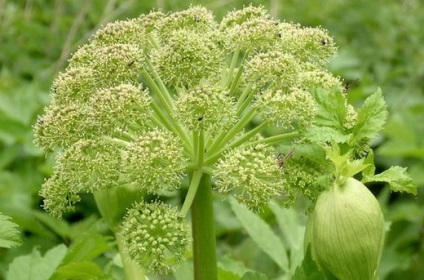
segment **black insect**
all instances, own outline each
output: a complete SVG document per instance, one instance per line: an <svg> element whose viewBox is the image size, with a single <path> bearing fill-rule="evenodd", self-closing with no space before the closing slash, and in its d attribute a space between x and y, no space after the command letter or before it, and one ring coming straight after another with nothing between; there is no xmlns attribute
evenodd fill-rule
<svg viewBox="0 0 424 280"><path fill-rule="evenodd" d="M281 153L277 155L277 162L280 168L282 168L288 159L292 157L294 155L295 149L294 147L293 147L289 149L286 154L282 155Z"/></svg>
<svg viewBox="0 0 424 280"><path fill-rule="evenodd" d="M52 85L51 90L52 93L55 94L56 94L58 89L57 85Z"/></svg>
<svg viewBox="0 0 424 280"><path fill-rule="evenodd" d="M205 118L203 116L199 116L198 119L198 121L201 121Z"/></svg>
<svg viewBox="0 0 424 280"><path fill-rule="evenodd" d="M132 66L135 62L134 60L132 61L131 61L128 63L127 64L128 67Z"/></svg>
<svg viewBox="0 0 424 280"><path fill-rule="evenodd" d="M357 80L346 80L343 85L343 88L344 92L348 92L351 89L358 86L359 84L359 79L355 79Z"/></svg>

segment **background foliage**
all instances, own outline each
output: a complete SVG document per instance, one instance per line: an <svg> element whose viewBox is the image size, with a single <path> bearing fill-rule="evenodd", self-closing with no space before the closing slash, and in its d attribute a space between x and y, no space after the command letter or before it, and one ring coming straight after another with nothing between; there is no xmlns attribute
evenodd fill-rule
<svg viewBox="0 0 424 280"><path fill-rule="evenodd" d="M82 1L60 0L0 0L0 212L11 217L21 231L22 246L10 249L0 249L0 279L20 280L27 273L38 275L36 279L65 279L71 275L76 279L92 279L106 272L111 279L120 277L122 272L106 226L101 220L91 197L85 197L75 212L58 221L43 212L38 192L44 178L51 174L52 161L32 144L32 125L48 99L49 88L55 75L66 67L67 57L102 24L120 18L135 17L157 7L165 11L186 9L189 5L188 1L168 0L147 1L125 0L92 0ZM424 34L421 30L424 25L424 5L420 0L356 1L331 0L327 1L286 0L256 1L251 4L266 6L274 17L308 26L322 26L329 29L339 46L339 56L330 63L330 70L344 78L351 102L358 104L380 86L389 105L390 118L384 132L374 143L378 167L382 170L396 164L407 167L411 175L420 187L418 197L391 194L383 184L370 186L379 199L390 225L380 271L381 279L424 279L424 137L424 47ZM216 200L217 237L219 241L220 277L227 280L253 269L262 272L272 279L286 279L280 276L282 270L295 271L287 264L298 264L302 258L299 248L302 244L301 234L305 223L305 205L299 205L296 212L273 205L249 228L251 217L235 204ZM212 10L219 19L229 10L249 3L240 0L216 1L192 0L191 5L201 4ZM276 234L281 241L282 255L276 256L268 247L267 240L273 239ZM173 275L178 279L189 279L190 267L189 262ZM258 231L274 237L262 239ZM21 269L29 261L39 264ZM77 270L92 274L75 276ZM264 279L257 275L247 279ZM262 223L261 219L269 223L271 227ZM43 264L51 270L42 270Z"/></svg>

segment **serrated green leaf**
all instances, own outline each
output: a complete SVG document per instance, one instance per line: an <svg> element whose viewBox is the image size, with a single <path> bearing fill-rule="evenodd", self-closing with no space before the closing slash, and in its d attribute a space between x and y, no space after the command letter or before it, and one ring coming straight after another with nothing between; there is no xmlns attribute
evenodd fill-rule
<svg viewBox="0 0 424 280"><path fill-rule="evenodd" d="M241 280L268 280L269 278L265 275L261 273L255 272L247 272L242 276Z"/></svg>
<svg viewBox="0 0 424 280"><path fill-rule="evenodd" d="M384 125L386 122L388 113L387 111L387 107L384 101L381 90L379 88L374 94L367 98L362 106L358 111L357 121L353 129L353 135L350 141L353 145L360 143L361 140L365 138L372 139L382 130Z"/></svg>
<svg viewBox="0 0 424 280"><path fill-rule="evenodd" d="M231 199L230 202L233 210L236 216L242 224L254 242L258 245L260 249L270 257L284 272L289 273L289 265L287 253L285 247L281 241L277 236L263 220L254 213L243 206L234 199Z"/></svg>
<svg viewBox="0 0 424 280"><path fill-rule="evenodd" d="M348 141L351 136L350 134L346 134L338 129L333 127L329 127L312 125L305 134L305 135L309 140L313 142L324 143L329 142L344 143Z"/></svg>
<svg viewBox="0 0 424 280"><path fill-rule="evenodd" d="M417 193L417 187L415 183L409 176L406 172L406 168L403 168L398 166L394 166L383 172L379 174L370 176L365 176L363 179L364 183L371 182L385 182L389 184L390 190L397 192L404 192L416 195Z"/></svg>
<svg viewBox="0 0 424 280"><path fill-rule="evenodd" d="M317 114L316 121L320 126L325 126L329 127L342 128L345 119L346 113L346 101L343 93L335 91L330 91L316 90L313 94L318 106L318 110Z"/></svg>
<svg viewBox="0 0 424 280"><path fill-rule="evenodd" d="M5 248L10 248L15 247L21 245L20 236L19 230L17 229L18 225L8 220L12 219L11 218L0 213L0 247Z"/></svg>
<svg viewBox="0 0 424 280"><path fill-rule="evenodd" d="M55 276L58 279L63 279L84 280L97 279L97 277L101 276L102 272L100 268L96 263L92 262L74 262L68 264L64 266L59 267L56 272Z"/></svg>
<svg viewBox="0 0 424 280"><path fill-rule="evenodd" d="M22 256L15 258L11 264L10 264L6 279L9 280L45 280L50 278L54 273L56 269L62 261L67 251L66 245L61 244L51 249L42 257L39 251L35 249L28 255Z"/></svg>
<svg viewBox="0 0 424 280"><path fill-rule="evenodd" d="M344 96L341 92L333 91L334 92L318 90L313 93L317 106L317 114L314 120L314 124L306 131L305 135L310 141L319 143L328 142L344 143L351 137L343 125L346 117L346 101Z"/></svg>

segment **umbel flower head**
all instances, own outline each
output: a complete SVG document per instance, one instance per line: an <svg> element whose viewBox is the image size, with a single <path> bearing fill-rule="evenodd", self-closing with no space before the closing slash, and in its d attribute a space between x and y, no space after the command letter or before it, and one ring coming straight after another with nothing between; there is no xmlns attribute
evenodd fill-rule
<svg viewBox="0 0 424 280"><path fill-rule="evenodd" d="M69 60L69 65L64 72L58 75L52 86L51 102L34 126L36 144L47 151L58 151L57 163L52 176L45 182L40 193L44 198L44 208L59 218L64 212L72 210L81 193L92 193L127 186L155 195L171 195L181 184L181 180L195 172L211 175L218 191L223 194L231 193L252 209L259 210L274 196L294 197L284 171L278 159L279 145L282 141L304 137L304 133L312 126L319 109L314 93L317 89L337 93L344 100L342 82L325 70L324 66L336 49L331 37L322 28L307 28L273 19L264 8L250 6L227 14L220 23L216 22L212 13L204 8L196 6L177 13L154 12L136 18L109 23L95 33L88 43L78 49ZM130 251L130 256L152 270L168 270L163 261L173 254L176 261L181 260L185 239L163 228L175 227L165 216L177 216L176 210L159 203L150 204L140 203L130 209L122 227L122 233ZM130 239L139 240L143 245L137 249ZM356 114L352 107L348 110L352 116ZM151 229L149 223L159 223ZM352 120L350 129L356 124Z"/></svg>
<svg viewBox="0 0 424 280"><path fill-rule="evenodd" d="M184 221L184 217L173 207L159 202L147 203L142 202L134 205L128 212L124 219L121 235L122 235L130 257L142 265L147 271L165 273L171 269L175 263L179 262L187 251L190 243L189 230L188 226Z"/></svg>

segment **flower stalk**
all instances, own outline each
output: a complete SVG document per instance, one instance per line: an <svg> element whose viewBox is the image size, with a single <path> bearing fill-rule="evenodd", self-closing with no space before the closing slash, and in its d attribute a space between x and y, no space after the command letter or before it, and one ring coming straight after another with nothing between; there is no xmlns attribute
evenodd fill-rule
<svg viewBox="0 0 424 280"><path fill-rule="evenodd" d="M122 262L125 275L125 279L130 280L142 280L146 279L146 277L143 271L139 265L133 260L130 257L127 252L127 248L125 248L125 246L124 242L119 234L116 234L115 236L120 255L121 255L121 260Z"/></svg>
<svg viewBox="0 0 424 280"><path fill-rule="evenodd" d="M194 276L195 280L217 280L217 268L216 245L215 228L213 208L213 197L212 192L211 175L203 174L191 208L192 220L193 252Z"/></svg>

